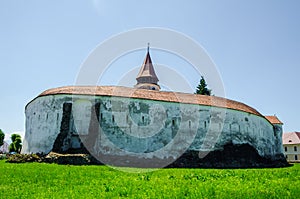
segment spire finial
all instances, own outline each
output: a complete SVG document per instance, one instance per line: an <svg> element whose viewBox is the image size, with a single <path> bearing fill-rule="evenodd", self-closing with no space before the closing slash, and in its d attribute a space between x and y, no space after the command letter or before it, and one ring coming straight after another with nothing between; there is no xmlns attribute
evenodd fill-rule
<svg viewBox="0 0 300 199"><path fill-rule="evenodd" d="M148 41L147 51L149 54L150 43Z"/></svg>

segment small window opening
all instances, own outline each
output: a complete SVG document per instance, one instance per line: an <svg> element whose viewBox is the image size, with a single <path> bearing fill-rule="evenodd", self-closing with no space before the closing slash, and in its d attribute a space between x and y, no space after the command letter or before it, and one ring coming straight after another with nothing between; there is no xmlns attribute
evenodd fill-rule
<svg viewBox="0 0 300 199"><path fill-rule="evenodd" d="M115 120L114 115L112 115L112 121L114 124Z"/></svg>
<svg viewBox="0 0 300 199"><path fill-rule="evenodd" d="M295 156L295 160L298 160L298 156L296 154Z"/></svg>
<svg viewBox="0 0 300 199"><path fill-rule="evenodd" d="M285 152L287 152L287 147L285 147Z"/></svg>
<svg viewBox="0 0 300 199"><path fill-rule="evenodd" d="M191 121L189 121L189 128L191 128Z"/></svg>
<svg viewBox="0 0 300 199"><path fill-rule="evenodd" d="M297 146L294 146L294 151L297 151Z"/></svg>
<svg viewBox="0 0 300 199"><path fill-rule="evenodd" d="M207 125L206 121L204 121L204 122L204 126L206 129Z"/></svg>
<svg viewBox="0 0 300 199"><path fill-rule="evenodd" d="M172 123L173 127L175 124L175 120L173 118Z"/></svg>
<svg viewBox="0 0 300 199"><path fill-rule="evenodd" d="M144 116L142 116L142 123L144 123Z"/></svg>

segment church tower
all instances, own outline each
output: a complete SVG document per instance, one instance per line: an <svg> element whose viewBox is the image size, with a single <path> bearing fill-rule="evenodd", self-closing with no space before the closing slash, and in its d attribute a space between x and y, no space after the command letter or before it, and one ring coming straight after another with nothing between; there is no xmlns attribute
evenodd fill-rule
<svg viewBox="0 0 300 199"><path fill-rule="evenodd" d="M143 63L136 79L137 81L137 85L136 83L135 88L142 89L155 90L159 91L160 90L160 86L157 84L159 80L158 79L155 73L154 69L150 55L149 50L149 45L148 43L147 53L145 59Z"/></svg>

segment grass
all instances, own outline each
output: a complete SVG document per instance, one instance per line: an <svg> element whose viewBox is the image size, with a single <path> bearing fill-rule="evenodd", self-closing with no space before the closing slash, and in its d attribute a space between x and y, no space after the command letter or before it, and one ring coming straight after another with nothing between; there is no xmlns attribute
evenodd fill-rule
<svg viewBox="0 0 300 199"><path fill-rule="evenodd" d="M106 166L76 166L36 163L12 164L0 159L0 198L120 198L124 197L133 198L299 198L300 192L300 164L296 164L292 167L271 169L171 169L163 169L150 172L146 172L142 169L129 169L126 171L134 171L138 173L120 171Z"/></svg>

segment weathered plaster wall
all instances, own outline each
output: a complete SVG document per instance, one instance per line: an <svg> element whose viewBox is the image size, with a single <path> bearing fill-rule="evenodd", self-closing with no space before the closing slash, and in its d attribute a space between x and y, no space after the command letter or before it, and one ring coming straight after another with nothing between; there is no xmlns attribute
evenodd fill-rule
<svg viewBox="0 0 300 199"><path fill-rule="evenodd" d="M263 117L237 110L198 105L140 99L116 97L81 95L62 95L50 95L39 97L28 104L25 111L26 117L26 131L22 153L35 153L40 152L47 153L52 150L58 136L63 131L68 131L68 136L61 142L62 146L60 150L64 151L73 148L79 148L83 145L94 154L123 155L139 156L146 159L156 158L160 159L171 158L177 158L187 149L191 151L209 151L222 149L224 145L229 143L238 144L248 144L254 147L261 157L273 158L282 153L281 139L282 129L280 125L275 127ZM64 107L69 102L72 112L64 112ZM67 124L62 118L69 114L68 128L62 127Z"/></svg>

